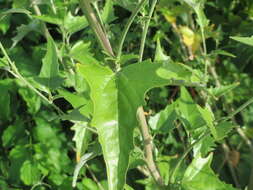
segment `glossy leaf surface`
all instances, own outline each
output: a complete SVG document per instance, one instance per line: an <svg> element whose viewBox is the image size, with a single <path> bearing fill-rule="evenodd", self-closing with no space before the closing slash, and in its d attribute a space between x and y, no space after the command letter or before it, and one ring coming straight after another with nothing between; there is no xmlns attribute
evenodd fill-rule
<svg viewBox="0 0 253 190"><path fill-rule="evenodd" d="M103 153L107 168L108 182L110 190L120 190L123 188L125 181L125 176L127 171L130 153L133 148L133 129L137 126L136 113L138 107L145 104L144 96L147 91L152 88L167 85L173 85L175 80L180 80L184 79L190 81L192 77L192 73L186 70L178 64L168 63L152 63L149 61L134 64L124 68L121 72L115 73L108 68L95 63L78 65L78 70L89 83L91 90L91 97L94 106L93 113L93 117L91 125L96 127L98 132L100 144L102 145Z"/></svg>

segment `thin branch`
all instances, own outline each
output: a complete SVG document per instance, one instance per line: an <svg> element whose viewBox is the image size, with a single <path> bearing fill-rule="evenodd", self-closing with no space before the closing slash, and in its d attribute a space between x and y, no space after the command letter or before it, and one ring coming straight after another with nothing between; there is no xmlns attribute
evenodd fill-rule
<svg viewBox="0 0 253 190"><path fill-rule="evenodd" d="M154 161L153 155L152 138L150 134L149 133L148 127L144 113L143 107L139 107L137 111L137 115L139 120L141 131L142 137L144 142L145 156L146 163L150 173L156 182L161 186L163 186L164 185L163 180L160 174Z"/></svg>
<svg viewBox="0 0 253 190"><path fill-rule="evenodd" d="M117 54L117 60L119 60L121 56L124 42L127 34L129 30L129 29L133 22L135 18L141 9L147 1L148 0L142 0L138 5L134 11L132 13L129 19L128 20L128 21L121 36L118 49Z"/></svg>
<svg viewBox="0 0 253 190"><path fill-rule="evenodd" d="M109 55L113 57L114 55L111 45L106 33L104 32L102 27L92 7L91 8L90 0L80 0L80 5L83 10L84 13L92 29L95 33L96 37L98 40L104 51Z"/></svg>
<svg viewBox="0 0 253 190"><path fill-rule="evenodd" d="M144 143L145 157L148 169L150 173L156 182L159 186L164 186L164 183L159 171L156 165L154 160L153 153L152 138L149 132L149 129L144 112L143 107L139 107L137 111L137 116L139 120L140 127L142 136ZM142 62L144 50L145 48L145 43L151 19L155 9L156 3L157 5L157 0L153 0L151 6L148 18L143 29L141 44L139 54L139 62Z"/></svg>
<svg viewBox="0 0 253 190"><path fill-rule="evenodd" d="M156 3L157 5L157 0L153 0L150 10L147 21L145 23L143 31L142 36L141 44L139 54L139 62L141 62L143 58L144 48L145 50L145 45L147 34L151 19L155 9Z"/></svg>

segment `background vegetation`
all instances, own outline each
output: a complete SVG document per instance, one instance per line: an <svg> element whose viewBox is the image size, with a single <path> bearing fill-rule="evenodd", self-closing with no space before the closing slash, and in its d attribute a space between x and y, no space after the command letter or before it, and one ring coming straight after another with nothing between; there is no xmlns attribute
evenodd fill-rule
<svg viewBox="0 0 253 190"><path fill-rule="evenodd" d="M162 178L161 182L149 172L146 162L147 152L143 151L145 144L138 128L134 129L134 148L130 155L130 161L124 189L132 190L176 189L193 190L253 189L253 152L252 139L253 135L252 72L253 47L247 45L253 45L253 38L240 38L231 36L251 36L253 32L253 2L249 0L214 0L210 1L192 0L160 0L156 4L147 35L143 60L158 62L169 62L170 75L180 80L168 83L173 85L154 88L145 95L146 104L144 108L153 141L152 145L154 158ZM1 44L0 77L0 190L42 190L51 189L56 190L85 189L89 190L108 189L108 184L105 163L96 131L90 124L92 117L91 87L81 72L77 72L76 65L98 61L115 69L126 68L141 60L139 52L143 31L149 20L149 14L154 1L147 1L139 11L126 37L122 53L117 59L100 46L77 0L0 0L0 40ZM107 34L114 52L118 52L122 32L139 2L134 0L121 0L93 1L93 7ZM149 76L140 70L139 74L148 80ZM113 63L120 63L115 68ZM132 143L127 141L125 147Z"/></svg>

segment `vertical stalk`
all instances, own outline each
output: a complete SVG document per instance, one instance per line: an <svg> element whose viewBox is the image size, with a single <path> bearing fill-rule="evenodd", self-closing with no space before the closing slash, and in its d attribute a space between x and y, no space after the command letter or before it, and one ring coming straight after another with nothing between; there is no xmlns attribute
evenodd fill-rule
<svg viewBox="0 0 253 190"><path fill-rule="evenodd" d="M144 111L142 106L138 108L137 112L137 116L139 120L140 128L144 143L145 157L145 161L146 159L147 166L151 175L159 186L164 186L164 183L159 171L156 165L154 160L153 153L152 138L149 132L149 128L145 117ZM145 24L143 30L142 36L140 49L139 54L139 62L142 62L144 50L145 48L145 43L149 26L150 25L150 21L154 12L156 4L157 4L157 0L153 0L151 6L150 11L148 17L148 19Z"/></svg>
<svg viewBox="0 0 253 190"><path fill-rule="evenodd" d="M90 0L80 0L80 4L81 8L82 8L87 20L88 20L89 24L94 32L95 32L96 37L98 40L104 51L111 56L114 56L114 54L109 40L106 34L103 30L102 26L100 24L94 11L92 7L91 8Z"/></svg>
<svg viewBox="0 0 253 190"><path fill-rule="evenodd" d="M155 7L156 3L157 5L157 0L153 0L150 11L148 17L148 19L145 24L144 27L143 31L142 36L141 44L139 54L139 62L141 62L143 58L143 56L145 45L147 34L150 23Z"/></svg>
<svg viewBox="0 0 253 190"><path fill-rule="evenodd" d="M121 37L120 40L120 41L117 53L117 60L119 60L121 56L124 42L127 34L129 30L129 29L138 13L147 1L148 0L142 0L138 5L134 11L132 13L125 27Z"/></svg>

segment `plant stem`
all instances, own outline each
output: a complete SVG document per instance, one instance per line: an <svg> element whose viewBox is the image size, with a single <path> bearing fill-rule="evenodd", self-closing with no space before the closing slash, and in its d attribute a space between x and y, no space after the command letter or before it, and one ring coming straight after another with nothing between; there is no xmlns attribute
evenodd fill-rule
<svg viewBox="0 0 253 190"><path fill-rule="evenodd" d="M137 111L137 115L139 120L141 131L142 136L144 143L145 154L145 158L147 165L149 171L152 176L158 185L162 186L164 185L163 180L160 174L154 161L153 154L152 142L152 138L149 132L148 126L146 120L144 113L143 107L139 107Z"/></svg>
<svg viewBox="0 0 253 190"><path fill-rule="evenodd" d="M143 58L144 48L145 50L145 45L147 34L151 19L155 9L156 3L157 5L157 0L153 0L152 3L148 17L147 21L145 23L142 35L141 44L139 54L139 62L141 62Z"/></svg>
<svg viewBox="0 0 253 190"><path fill-rule="evenodd" d="M98 20L96 15L92 7L91 8L90 0L80 0L80 5L83 10L84 13L89 23L89 24L94 32L99 42L103 49L108 55L113 56L114 56L114 54L109 40L106 33L104 32L102 27Z"/></svg>
<svg viewBox="0 0 253 190"><path fill-rule="evenodd" d="M148 126L144 112L142 105L141 107L139 107L137 111L137 115L139 120L140 128L142 136L144 143L145 157L148 169L150 173L156 182L159 186L164 186L164 184L163 180L155 163L153 155L152 138L149 132L149 130ZM145 45L146 38L150 22L151 19L156 6L157 0L153 0L152 3L150 11L148 16L148 20L147 20L143 29L141 44L141 45L139 53L139 62L142 62Z"/></svg>
<svg viewBox="0 0 253 190"><path fill-rule="evenodd" d="M138 5L134 11L132 13L129 19L128 20L128 21L121 36L119 45L117 53L117 60L121 60L120 59L122 52L124 42L127 34L129 30L129 29L138 13L147 1L148 0L142 0Z"/></svg>

